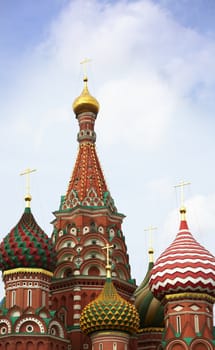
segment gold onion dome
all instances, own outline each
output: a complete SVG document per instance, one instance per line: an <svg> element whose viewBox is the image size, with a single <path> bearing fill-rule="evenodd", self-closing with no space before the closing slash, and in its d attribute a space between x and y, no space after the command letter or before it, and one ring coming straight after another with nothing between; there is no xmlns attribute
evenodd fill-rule
<svg viewBox="0 0 215 350"><path fill-rule="evenodd" d="M111 278L107 278L103 289L99 296L95 300L91 302L83 309L80 320L80 325L83 332L87 334L90 334L97 331L111 330L122 331L127 332L132 334L138 331L139 325L139 316L135 306L130 303L122 298L117 292L111 280Z"/></svg>
<svg viewBox="0 0 215 350"><path fill-rule="evenodd" d="M85 76L83 80L84 82L84 87L82 92L80 96L75 99L73 103L73 110L76 115L78 115L85 112L91 112L97 115L99 110L99 102L89 93L88 86L87 81L88 83L88 78Z"/></svg>

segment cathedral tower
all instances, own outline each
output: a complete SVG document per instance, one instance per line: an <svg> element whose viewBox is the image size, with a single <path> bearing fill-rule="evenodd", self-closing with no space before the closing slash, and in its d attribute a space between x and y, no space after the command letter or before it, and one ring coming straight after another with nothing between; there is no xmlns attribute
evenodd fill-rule
<svg viewBox="0 0 215 350"><path fill-rule="evenodd" d="M113 244L115 248L112 254L112 277L119 293L126 299L130 299L135 289L135 283L131 278L129 261L125 239L121 228L124 215L118 212L107 186L96 151L96 134L94 130L94 126L99 109L99 103L88 91L88 80L85 75L83 92L76 98L73 104L73 109L79 124L78 140L79 146L78 154L68 187L66 195L62 196L59 210L54 212L55 217L52 237L57 253L57 266L54 272L54 277L52 285L52 296L53 308L62 309L62 318L69 329L72 343L72 349L89 348L90 340L80 331L80 314L84 306L97 297L103 287L106 278L105 259L105 254L102 248L107 243Z"/></svg>

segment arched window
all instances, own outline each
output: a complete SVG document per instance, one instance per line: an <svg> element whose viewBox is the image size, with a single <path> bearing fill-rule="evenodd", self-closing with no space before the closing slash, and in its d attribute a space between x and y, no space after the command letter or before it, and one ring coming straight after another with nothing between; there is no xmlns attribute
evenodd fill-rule
<svg viewBox="0 0 215 350"><path fill-rule="evenodd" d="M199 319L198 315L194 315L194 320L195 332L198 333L199 333Z"/></svg>
<svg viewBox="0 0 215 350"><path fill-rule="evenodd" d="M181 317L180 316L176 316L176 327L177 333L181 334L179 333L181 333Z"/></svg>
<svg viewBox="0 0 215 350"><path fill-rule="evenodd" d="M46 306L46 292L44 291L42 291L42 306Z"/></svg>
<svg viewBox="0 0 215 350"><path fill-rule="evenodd" d="M211 321L209 317L207 319L207 324L210 330L211 326Z"/></svg>
<svg viewBox="0 0 215 350"><path fill-rule="evenodd" d="M32 290L28 290L27 293L27 306L31 307L32 305Z"/></svg>
<svg viewBox="0 0 215 350"><path fill-rule="evenodd" d="M11 302L11 306L14 306L16 303L16 291L12 291Z"/></svg>

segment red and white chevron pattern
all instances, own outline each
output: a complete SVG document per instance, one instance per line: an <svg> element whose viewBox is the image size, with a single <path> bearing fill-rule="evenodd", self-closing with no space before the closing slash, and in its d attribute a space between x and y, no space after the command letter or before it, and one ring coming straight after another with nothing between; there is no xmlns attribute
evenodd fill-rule
<svg viewBox="0 0 215 350"><path fill-rule="evenodd" d="M189 231L186 221L181 221L180 229L173 243L163 252L154 265L149 282L151 290L155 297L162 299L167 294L186 292L206 293L212 296L215 296L215 257L207 250L197 242Z"/></svg>

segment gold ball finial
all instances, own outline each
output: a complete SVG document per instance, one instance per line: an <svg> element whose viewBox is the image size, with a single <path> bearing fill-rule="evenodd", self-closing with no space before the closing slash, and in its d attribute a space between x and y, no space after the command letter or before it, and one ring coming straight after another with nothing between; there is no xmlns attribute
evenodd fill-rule
<svg viewBox="0 0 215 350"><path fill-rule="evenodd" d="M24 199L26 203L26 208L30 208L30 203L32 199L32 196L30 194L26 194Z"/></svg>
<svg viewBox="0 0 215 350"><path fill-rule="evenodd" d="M186 209L183 205L180 209L181 219L182 221L186 221Z"/></svg>
<svg viewBox="0 0 215 350"><path fill-rule="evenodd" d="M149 262L154 262L154 251L152 247L151 248L150 247L148 251L149 257Z"/></svg>
<svg viewBox="0 0 215 350"><path fill-rule="evenodd" d="M32 169L28 168L20 174L21 176L25 175L26 177L26 194L24 198L26 203L26 208L30 208L30 201L31 203L32 198L30 194L30 174L36 171L36 169Z"/></svg>

